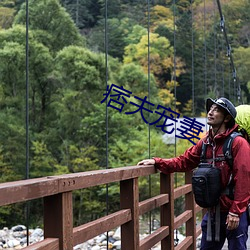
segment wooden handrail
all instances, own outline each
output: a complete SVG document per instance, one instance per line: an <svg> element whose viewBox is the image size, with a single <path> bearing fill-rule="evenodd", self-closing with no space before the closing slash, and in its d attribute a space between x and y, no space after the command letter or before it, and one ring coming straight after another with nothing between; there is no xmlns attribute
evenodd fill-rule
<svg viewBox="0 0 250 250"><path fill-rule="evenodd" d="M196 214L202 210L195 204L192 192L191 181L191 173L186 173L185 180L186 184L178 188L174 189L174 181L173 174L167 175L160 173L160 194L143 201L139 202L139 185L138 178L142 176L149 176L157 173L156 169L152 166L131 166L119 168L100 170L70 174L31 179L5 183L0 184L0 206L22 202L40 198L44 199L44 240L22 249L53 250L72 250L75 245L82 243L96 236L111 230L117 227L121 226L121 239L122 249L137 250L145 250L150 248L161 241L161 250L174 249L174 230L186 223L186 238L175 249L196 249L196 238L201 231L200 227L196 227ZM73 212L72 191L111 183L120 182L120 210L98 219L73 228ZM142 240L139 239L139 216L151 211L159 206L161 217L160 227L155 231ZM176 218L174 216L174 200L181 196L185 196L185 206L186 210Z"/></svg>

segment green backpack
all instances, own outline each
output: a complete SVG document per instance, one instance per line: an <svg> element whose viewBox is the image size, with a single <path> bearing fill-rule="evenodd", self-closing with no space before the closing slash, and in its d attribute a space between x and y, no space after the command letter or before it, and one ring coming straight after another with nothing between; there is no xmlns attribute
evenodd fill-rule
<svg viewBox="0 0 250 250"><path fill-rule="evenodd" d="M250 105L240 105L236 107L237 115L235 120L238 125L239 125L239 129L242 134L248 141L249 143L250 133Z"/></svg>

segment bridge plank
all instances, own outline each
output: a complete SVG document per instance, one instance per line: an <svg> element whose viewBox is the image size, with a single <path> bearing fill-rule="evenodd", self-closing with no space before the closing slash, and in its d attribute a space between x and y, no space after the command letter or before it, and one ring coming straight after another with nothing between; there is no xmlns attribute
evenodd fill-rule
<svg viewBox="0 0 250 250"><path fill-rule="evenodd" d="M46 238L48 239L44 239L43 241L32 244L26 247L22 248L24 250L59 250L59 239L55 238Z"/></svg>
<svg viewBox="0 0 250 250"><path fill-rule="evenodd" d="M62 192L79 189L91 187L110 183L117 182L134 178L138 178L140 176L147 176L153 174L157 172L154 166L149 165L147 166L131 166L124 168L125 167L104 170L100 170L84 172L64 175L59 176L59 186L60 192Z"/></svg>
<svg viewBox="0 0 250 250"><path fill-rule="evenodd" d="M146 250L150 249L156 244L160 241L165 238L169 235L169 227L167 226L162 226L154 232L146 237L140 241L140 250Z"/></svg>
<svg viewBox="0 0 250 250"><path fill-rule="evenodd" d="M101 234L117 227L131 220L131 210L129 209L124 209L119 211L103 217L101 218L85 224L74 228L73 231L73 241L74 245L76 245L86 241L95 237Z"/></svg>
<svg viewBox="0 0 250 250"><path fill-rule="evenodd" d="M192 210L188 210L184 212L174 219L174 229L176 229L182 225L186 222L191 218L192 218Z"/></svg>
<svg viewBox="0 0 250 250"><path fill-rule="evenodd" d="M59 193L81 189L119 181L126 180L139 177L140 176L147 176L156 173L155 166L131 166L124 168L124 167L112 169L103 170L99 170L69 174L39 178L3 183L0 184L0 206L26 201L34 199L41 198Z"/></svg>
<svg viewBox="0 0 250 250"><path fill-rule="evenodd" d="M169 195L167 194L161 194L156 196L143 201L139 203L139 215L142 215L152 210L165 204L169 202Z"/></svg>
<svg viewBox="0 0 250 250"><path fill-rule="evenodd" d="M191 236L189 236L187 237L175 247L175 250L189 249L187 248L191 246L193 242L193 237Z"/></svg>
<svg viewBox="0 0 250 250"><path fill-rule="evenodd" d="M192 192L192 185L190 184L185 184L185 185L175 188L174 193L174 199L176 199L183 195L184 195L188 193Z"/></svg>
<svg viewBox="0 0 250 250"><path fill-rule="evenodd" d="M1 183L0 186L0 206L5 205L21 202L34 199L40 198L58 193L59 192L58 185L58 179L55 177L45 177L43 178L39 178L24 180L17 181L5 183Z"/></svg>

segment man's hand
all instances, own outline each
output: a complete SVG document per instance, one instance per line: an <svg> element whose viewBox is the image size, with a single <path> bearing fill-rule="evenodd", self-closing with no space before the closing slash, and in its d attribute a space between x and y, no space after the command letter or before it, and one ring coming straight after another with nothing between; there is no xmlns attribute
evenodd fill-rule
<svg viewBox="0 0 250 250"><path fill-rule="evenodd" d="M155 160L153 159L146 159L144 160L143 160L137 163L137 165L155 165Z"/></svg>
<svg viewBox="0 0 250 250"><path fill-rule="evenodd" d="M239 225L239 220L240 220L239 216L231 215L230 212L227 216L226 225L227 223L227 229L230 230L236 229Z"/></svg>

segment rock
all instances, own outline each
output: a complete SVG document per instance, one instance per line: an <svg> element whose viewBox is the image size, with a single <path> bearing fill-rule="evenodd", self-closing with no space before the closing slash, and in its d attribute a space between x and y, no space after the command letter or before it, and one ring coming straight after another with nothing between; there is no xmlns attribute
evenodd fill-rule
<svg viewBox="0 0 250 250"><path fill-rule="evenodd" d="M96 245L97 246L94 246L90 249L93 250L100 250L101 249L100 246Z"/></svg>
<svg viewBox="0 0 250 250"><path fill-rule="evenodd" d="M99 243L106 239L106 235L104 234L100 234L102 235L97 236L95 239L97 243Z"/></svg>
<svg viewBox="0 0 250 250"><path fill-rule="evenodd" d="M23 237L20 241L21 245L23 245L27 243L27 237Z"/></svg>
<svg viewBox="0 0 250 250"><path fill-rule="evenodd" d="M113 243L117 240L112 237L109 237L108 240L108 242Z"/></svg>
<svg viewBox="0 0 250 250"><path fill-rule="evenodd" d="M114 241L113 246L116 248L114 249L120 250L121 248L121 241L119 240L115 242Z"/></svg>
<svg viewBox="0 0 250 250"><path fill-rule="evenodd" d="M115 232L113 236L114 239L119 240L121 239L121 229L122 228L118 227Z"/></svg>
<svg viewBox="0 0 250 250"><path fill-rule="evenodd" d="M19 241L15 239L12 239L8 241L7 242L8 247L12 247L12 248L17 246L21 244L20 243Z"/></svg>
<svg viewBox="0 0 250 250"><path fill-rule="evenodd" d="M14 231L13 233L13 237L16 238L22 238L26 236L27 235L22 232L24 231Z"/></svg>
<svg viewBox="0 0 250 250"><path fill-rule="evenodd" d="M27 229L26 228L24 225L18 225L13 227L10 229L14 232L20 231L19 232Z"/></svg>
<svg viewBox="0 0 250 250"><path fill-rule="evenodd" d="M100 245L103 246L107 246L107 241L106 240L102 240L104 241L100 242Z"/></svg>
<svg viewBox="0 0 250 250"><path fill-rule="evenodd" d="M108 234L109 237L113 236L115 232L113 231L109 231Z"/></svg>
<svg viewBox="0 0 250 250"><path fill-rule="evenodd" d="M32 232L31 236L34 237L42 237L43 235L43 230L39 228L37 228Z"/></svg>
<svg viewBox="0 0 250 250"><path fill-rule="evenodd" d="M121 229L119 226L116 230L108 232L108 240L106 233L101 234L91 239L86 242L79 244L72 249L77 250L107 250L107 245L109 250L121 250ZM21 249L27 246L27 231L25 227L26 226L18 225L11 228L10 230L7 228L0 230L0 250L5 249L10 250L14 250ZM35 229L29 229L29 243L30 245L34 243L38 242L44 239L44 232L40 227ZM160 243L159 243L153 247L152 250L161 250ZM183 240L184 236L182 236L178 231L179 244ZM145 233L140 235L140 239L144 238L149 235Z"/></svg>
<svg viewBox="0 0 250 250"><path fill-rule="evenodd" d="M24 248L20 245L19 245L15 247L16 250Z"/></svg>
<svg viewBox="0 0 250 250"><path fill-rule="evenodd" d="M89 244L85 243L82 243L84 244L79 244L74 247L73 249L76 250L88 249L87 246Z"/></svg>
<svg viewBox="0 0 250 250"><path fill-rule="evenodd" d="M90 245L94 245L95 243L95 239L91 239L86 242Z"/></svg>
<svg viewBox="0 0 250 250"><path fill-rule="evenodd" d="M0 238L2 238L6 236L7 234L6 230L0 230Z"/></svg>

